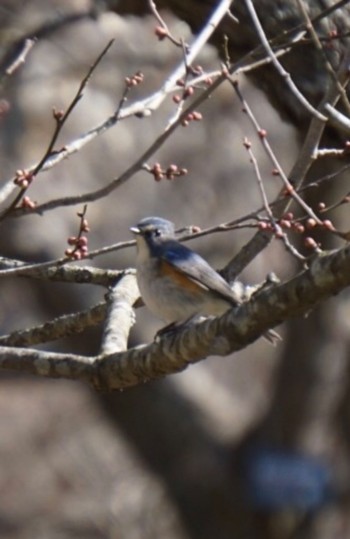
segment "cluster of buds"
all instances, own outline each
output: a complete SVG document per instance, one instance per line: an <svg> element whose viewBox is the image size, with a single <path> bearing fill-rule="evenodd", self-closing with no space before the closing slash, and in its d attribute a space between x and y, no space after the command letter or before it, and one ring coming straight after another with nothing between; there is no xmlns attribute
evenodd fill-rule
<svg viewBox="0 0 350 539"><path fill-rule="evenodd" d="M195 89L193 85L187 83L185 79L181 78L176 81L177 87L184 88L183 95L175 94L173 97L173 101L177 104L193 96ZM203 75L203 70L202 66L198 65L196 66L187 66L187 74L194 77ZM204 82L208 87L213 83L213 79L208 76L204 81Z"/></svg>
<svg viewBox="0 0 350 539"><path fill-rule="evenodd" d="M133 76L125 78L125 83L128 88L134 87L139 85L140 84L144 81L144 75L142 72L138 71Z"/></svg>
<svg viewBox="0 0 350 539"><path fill-rule="evenodd" d="M336 230L331 220L327 219L320 221L312 217L307 218L303 223L298 220L295 220L293 212L287 212L282 217L282 218L276 221L276 225L269 221L261 221L259 224L259 230L268 231L275 234L277 238L283 237L283 230L289 230L299 234L303 234L308 231L315 229L315 228L327 230L333 232ZM312 237L308 236L304 238L304 245L309 249L317 250L321 246Z"/></svg>
<svg viewBox="0 0 350 539"><path fill-rule="evenodd" d="M190 75L195 78L196 77L200 77L204 72L203 68L198 65L194 67L190 66L187 66L187 74ZM186 79L181 78L176 81L177 85L177 86L186 88L187 84L185 80ZM210 86L213 82L213 78L209 76L202 81L208 86Z"/></svg>
<svg viewBox="0 0 350 539"><path fill-rule="evenodd" d="M182 101L186 100L194 94L194 87L192 86L187 86L184 90L182 94L183 95L175 94L172 99L177 104L178 104Z"/></svg>
<svg viewBox="0 0 350 539"><path fill-rule="evenodd" d="M189 113L182 119L181 124L182 126L187 127L191 121L201 121L203 117L201 113L197 111L194 111Z"/></svg>
<svg viewBox="0 0 350 539"><path fill-rule="evenodd" d="M14 183L22 189L27 189L31 183L33 179L33 176L32 172L24 170L17 170L15 176Z"/></svg>
<svg viewBox="0 0 350 539"><path fill-rule="evenodd" d="M85 215L85 211L83 212L78 212L78 216L81 220L79 233L78 236L72 236L68 238L67 242L70 247L65 250L65 255L70 258L74 260L79 260L86 257L88 254L88 239L85 234L89 232L90 228L87 219L83 216Z"/></svg>
<svg viewBox="0 0 350 539"><path fill-rule="evenodd" d="M297 233L300 234L304 233L305 229L305 226L300 222L294 219L294 214L291 212L286 212L282 217L278 222L278 223L282 229L287 230L292 230Z"/></svg>
<svg viewBox="0 0 350 539"><path fill-rule="evenodd" d="M288 229L301 234L305 232L305 230L310 230L316 227L322 228L331 231L335 230L333 223L328 219L322 221L318 221L314 218L311 217L305 220L304 224L294 218L294 214L291 212L286 212L276 223L283 229ZM273 230L273 224L268 221L263 221L259 224L259 228L266 230Z"/></svg>
<svg viewBox="0 0 350 539"><path fill-rule="evenodd" d="M163 169L159 163L155 163L151 168L147 167L146 169L154 176L155 181L160 181L165 178L165 179L172 180L178 177L186 175L188 172L188 170L184 168L180 168L174 164L169 165L166 169Z"/></svg>
<svg viewBox="0 0 350 539"><path fill-rule="evenodd" d="M311 230L317 227L323 229L333 232L336 230L334 225L330 219L326 219L318 223L314 218L311 217L306 220L305 225L306 230ZM314 238L307 236L304 240L304 244L306 248L314 250L320 250L320 244L316 242Z"/></svg>
<svg viewBox="0 0 350 539"><path fill-rule="evenodd" d="M29 209L33 209L36 207L37 203L31 200L29 196L24 196L21 201L21 203L20 207L22 208Z"/></svg>

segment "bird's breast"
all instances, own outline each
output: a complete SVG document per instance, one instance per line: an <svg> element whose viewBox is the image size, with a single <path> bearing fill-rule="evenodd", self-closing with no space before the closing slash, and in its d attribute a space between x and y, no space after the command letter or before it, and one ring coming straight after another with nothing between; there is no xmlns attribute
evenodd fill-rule
<svg viewBox="0 0 350 539"><path fill-rule="evenodd" d="M215 295L205 287L189 278L182 272L166 261L151 258L139 265L137 272L138 283L142 297L146 306L159 318L169 323L183 321L197 314L204 315L218 315L223 313L232 305Z"/></svg>

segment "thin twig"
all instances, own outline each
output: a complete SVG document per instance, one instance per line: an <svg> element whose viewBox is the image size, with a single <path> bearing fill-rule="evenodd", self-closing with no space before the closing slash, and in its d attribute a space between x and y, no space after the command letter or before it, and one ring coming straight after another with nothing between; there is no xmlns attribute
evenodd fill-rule
<svg viewBox="0 0 350 539"><path fill-rule="evenodd" d="M48 157L40 171L46 171L52 168L71 155L80 151L83 147L114 126L118 121L135 115L141 117L146 116L159 107L167 95L180 89L177 83L179 72L177 67L174 73L168 78L159 91L127 107L122 107L124 103L123 97L116 112L100 125L90 130L71 142L64 145L62 149ZM243 72L251 70L271 62L271 58L263 58L257 61L252 61L259 47L231 66L229 70L231 74L235 72ZM210 87L206 88L201 95L194 100L191 109L197 107L212 95L216 90L226 79L226 75L222 72L214 72L217 78ZM4 202L12 193L16 186L14 182L16 178L12 178L1 187L0 192L0 203ZM17 216L24 215L31 213L30 208L16 209ZM278 56L288 53L291 48L286 48L275 54ZM193 80L193 85L203 80L208 76L203 76ZM29 174L34 170L37 165L32 165L26 169ZM72 204L83 202L82 200L73 199ZM191 53L198 47L191 45ZM302 34L300 34L294 39L300 39ZM174 84L170 85L171 79ZM44 205L43 211L47 208ZM192 61L195 58L191 56Z"/></svg>
<svg viewBox="0 0 350 539"><path fill-rule="evenodd" d="M305 257L299 253L295 247L291 244L286 233L282 229L276 220L271 209L264 186L259 167L257 160L253 152L250 144L244 144L249 154L251 162L253 165L258 184L262 199L264 208L267 215L275 237L282 240L287 250L295 257L299 260L305 261Z"/></svg>
<svg viewBox="0 0 350 539"><path fill-rule="evenodd" d="M158 91L144 102L144 108L148 114L159 107L160 103L163 102L169 92L172 91L178 80L184 77L186 73L186 66L191 65L194 60L207 42L223 18L227 13L233 0L220 0L220 1L201 31L196 37L194 41L190 46L189 51L186 55L186 62L181 61L181 62L176 68Z"/></svg>
<svg viewBox="0 0 350 539"><path fill-rule="evenodd" d="M154 16L155 17L164 33L162 31L162 38L167 38L175 45L179 47L183 47L182 40L177 40L171 33L168 26L167 25L164 20L159 13L159 12L154 1L152 0L148 0L148 3L151 11ZM188 45L186 45L186 49L188 50Z"/></svg>
<svg viewBox="0 0 350 539"><path fill-rule="evenodd" d="M25 38L22 44L22 48L17 52L17 56L13 59L12 63L7 67L5 71L6 75L10 76L25 62L27 57L29 53L32 49L37 39L29 38Z"/></svg>
<svg viewBox="0 0 350 539"><path fill-rule="evenodd" d="M99 189L80 195L60 198L51 200L45 203L35 206L35 208L17 208L9 215L12 217L19 217L23 215L28 215L33 213L42 214L47 211L52 210L58 207L75 205L95 201L106 196L122 185L132 177L136 172L140 171L150 158L165 142L181 124L183 119L206 99L209 94L203 94L190 104L173 124L169 125L168 127L149 147L125 172L118 177L114 178L109 184ZM216 84L214 81L213 86Z"/></svg>
<svg viewBox="0 0 350 539"><path fill-rule="evenodd" d="M243 96L239 88L238 82L230 77L229 80L236 94L242 103L244 112L245 112L253 125L257 133L265 151L282 180L285 190L295 201L298 204L303 208L305 212L319 224L321 224L321 221L312 209L297 192L289 180L278 160L269 143L267 134L263 128L259 124L252 110Z"/></svg>
<svg viewBox="0 0 350 539"><path fill-rule="evenodd" d="M161 93L164 99L168 94L178 90L177 84L172 86L168 83L171 79L176 82L179 77L178 74L171 76L166 81L160 91L134 103L123 109L117 116L115 113L102 123L69 143L65 144L63 148L46 160L44 165L41 170L48 170L55 166L68 157L79 151L86 145L115 125L118 121L135 115L142 116L146 116L158 108L163 101L160 97ZM271 40L271 44L276 48L275 56L279 56L278 47L285 49L284 54L297 44L305 32L305 24L300 24L287 31L284 31ZM260 65L271 61L271 59L263 58L254 63L254 58L262 56L263 47L260 45L254 49L230 67L229 72L232 74L238 70L243 71L254 69ZM348 0L342 0L324 10L310 21L314 24L318 22L340 8L348 2ZM0 203L4 202L12 193L16 187L13 182L16 178L12 178L1 187L0 192ZM225 79L225 75L221 74L213 87L206 90L205 98L208 98ZM197 49L197 54L201 48L196 45L197 41L190 46L192 52ZM37 165L33 165L25 169L30 173ZM77 18L82 17L79 14ZM288 41L292 38L292 42Z"/></svg>
<svg viewBox="0 0 350 539"><path fill-rule="evenodd" d="M35 28L26 34L21 36L7 46L7 49L0 59L0 81L1 83L8 70L13 73L13 69L11 68L23 54L24 51L26 57L28 53L28 42L34 41L39 41L51 35L56 31L71 24L82 21L82 20L95 17L97 9L93 8L91 10L83 12L76 12L65 14L61 14L50 20L46 21L41 25Z"/></svg>
<svg viewBox="0 0 350 539"><path fill-rule="evenodd" d="M93 73L114 42L113 38L104 48L95 61L90 67L86 75L82 80L74 97L65 112L58 111L54 110L55 129L47 148L43 156L34 168L27 172L29 172L31 180L32 181L37 174L43 169L45 163L52 155L54 146L61 131L68 118L83 95L84 90L90 79ZM0 215L0 221L4 219L17 205L29 187L30 183L26 187L22 187L17 195L8 208L3 211Z"/></svg>
<svg viewBox="0 0 350 539"><path fill-rule="evenodd" d="M308 13L305 5L304 0L297 0L300 12L305 22L306 27L316 48L319 52L323 59L327 71L336 85L343 104L349 116L350 114L350 104L345 90L338 80L337 76L328 58L321 41L316 31Z"/></svg>
<svg viewBox="0 0 350 539"><path fill-rule="evenodd" d="M140 117L149 115L153 110L157 109L167 96L169 92L173 91L178 81L185 73L187 65L191 64L212 34L219 23L224 16L233 0L221 0L204 27L192 44L189 52L186 56L186 65L182 62L175 69L170 76L164 83L161 89L151 96L119 111L118 117L114 114L100 125L65 146L56 154L52 154L46 158L45 163L41 165L41 171L51 168L61 161L77 151L116 124L119 119L123 119L127 117L137 115ZM69 205L82 203L92 201L108 194L115 189L118 184L118 178L107 187L89 194L85 198L69 197L65 199L63 205ZM197 106L211 95L219 85L223 82L224 78L214 82L211 88L208 88L203 95L198 98L193 106ZM14 179L4 185L0 191L0 203L8 198L15 187L13 183ZM24 209L20 208L10 214L25 215L31 209ZM138 170L139 166L131 169L131 174L126 173L127 178L122 178L121 184ZM54 201L53 206L47 205L42 205L41 210L51 209L58 206ZM39 166L35 165L27 170L29 174ZM179 122L175 122L169 129L172 132L173 125L177 126Z"/></svg>
<svg viewBox="0 0 350 539"><path fill-rule="evenodd" d="M68 265L72 260L68 257L62 257L62 258L40 263L30 263L8 269L0 270L0 277L5 277L18 275L29 276L34 276L40 278L43 271L44 273L53 271L59 274L60 270L64 265ZM87 259L92 259L99 256L136 245L134 240L129 240L131 241L120 242L116 244L92 251L88 253ZM82 272L85 268L81 268ZM101 282L96 284L102 284ZM113 280L113 275L111 277Z"/></svg>
<svg viewBox="0 0 350 539"><path fill-rule="evenodd" d="M313 116L324 122L327 122L327 117L312 106L307 100L294 83L289 73L284 69L282 65L278 60L266 36L255 9L252 0L245 0L245 3L254 25L260 40L267 53L270 57L273 64L277 71L283 79L290 90L304 108Z"/></svg>
<svg viewBox="0 0 350 539"><path fill-rule="evenodd" d="M287 179L297 192L303 183L308 172L315 159L320 141L326 125L324 121L317 116L313 116L306 136L297 160L294 165ZM271 240L271 235L264 231L259 231L254 236L243 248L239 253L232 258L223 270L228 281L234 281L241 272L267 245ZM328 89L318 108L321 112L327 103L335 105L339 97L337 85L333 84ZM346 84L349 78L349 73L348 68L350 57L350 52L347 51L338 70L338 77L341 84ZM281 211L285 211L288 207L290 203L290 199L285 199L285 202L281 204Z"/></svg>
<svg viewBox="0 0 350 539"><path fill-rule="evenodd" d="M332 158L342 158L348 155L349 155L349 148L345 148L341 149L337 148L321 148L323 149L318 149L316 153L316 159L331 157Z"/></svg>

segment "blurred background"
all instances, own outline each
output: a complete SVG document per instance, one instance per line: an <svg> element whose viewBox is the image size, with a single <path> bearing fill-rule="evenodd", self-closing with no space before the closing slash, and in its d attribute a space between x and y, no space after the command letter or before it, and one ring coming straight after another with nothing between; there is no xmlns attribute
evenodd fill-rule
<svg viewBox="0 0 350 539"><path fill-rule="evenodd" d="M261 339L233 357L209 359L165 380L116 394L98 395L82 384L2 374L0 381L0 537L12 539L105 538L117 539L256 538L316 537L321 539L350 536L347 518L347 487L349 476L347 436L348 330L346 293L342 300L327 302L328 307L278 330L285 339L274 349ZM0 118L1 183L42 158L53 130L52 108L66 109L88 69L110 39L116 40L95 72L81 99L59 137L57 149L105 120L116 110L124 89L124 78L142 70L145 82L130 93L129 103L155 92L181 59L182 52L167 41L159 42L154 35L154 17L121 16L90 0L7 0L0 3L0 53L4 55L13 41L71 12L83 15L73 22L48 33L35 44L24 65L2 84L0 98L9 103L9 111ZM203 228L232 220L257 208L261 203L256 179L242 140L250 137L270 198L281 188L230 85L222 85L200 109L204 121L178 129L148 164L159 161L165 168L172 163L189 170L188 175L171 181L155 182L152 176L141 171L115 192L88 206L90 250L131 238L128 229L142 217L153 215L169 218L179 226L197 225ZM151 117L125 119L79 152L37 178L29 190L30 197L39 203L66 195L78 194L100 188L127 169L164 129L176 106L170 97ZM105 290L93 286L38 282L27 279L2 279L0 321L2 333L35 325L59 315L88 307L104 297ZM28 261L46 261L63 255L68 237L78 231L77 206L4 221L0 237L1 255ZM262 93L241 76L241 89L254 111L284 169L288 172L297 156L300 137L269 104ZM299 267L278 241L274 241L240 276L247 283L261 282L272 270L283 280L294 274ZM253 235L251 229L206 236L189 244L220 269ZM93 355L99 351L101 327L80 336L48 345L53 349ZM132 332L130 346L150 341L161 324L143 308L137 310L137 323ZM135 249L125 249L87 263L115 269L135 266ZM170 13L163 14L174 36L192 40L190 28ZM216 48L207 45L196 62L211 70L221 68Z"/></svg>

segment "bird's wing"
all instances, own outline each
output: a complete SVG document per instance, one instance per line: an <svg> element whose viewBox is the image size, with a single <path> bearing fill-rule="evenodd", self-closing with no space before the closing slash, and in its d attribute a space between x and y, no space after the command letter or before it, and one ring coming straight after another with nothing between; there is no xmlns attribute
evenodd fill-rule
<svg viewBox="0 0 350 539"><path fill-rule="evenodd" d="M201 256L185 246L173 240L169 240L162 245L164 247L162 256L163 272L172 273L172 277L177 279L180 284L189 287L188 280L192 283L194 292L200 287L215 293L223 299L234 305L240 303L240 299L235 294L228 284Z"/></svg>

